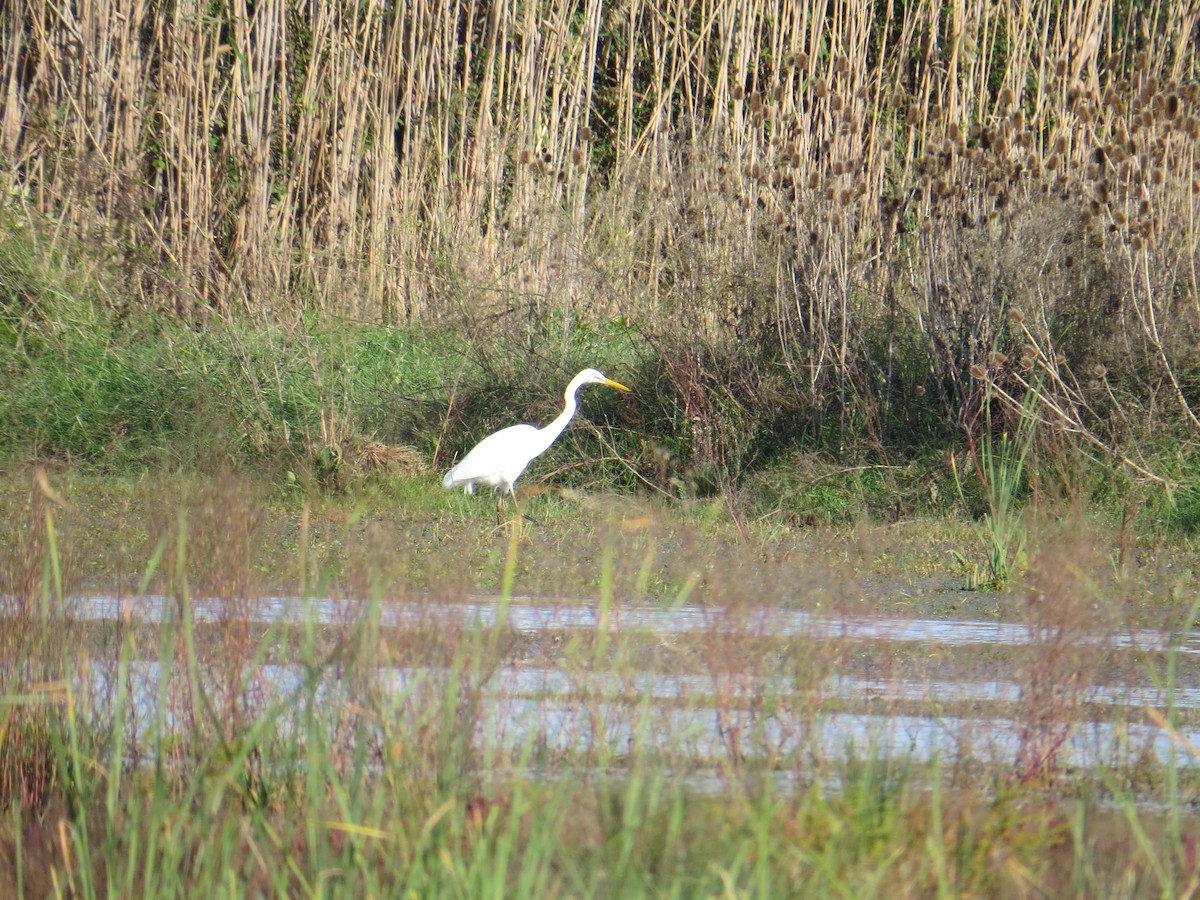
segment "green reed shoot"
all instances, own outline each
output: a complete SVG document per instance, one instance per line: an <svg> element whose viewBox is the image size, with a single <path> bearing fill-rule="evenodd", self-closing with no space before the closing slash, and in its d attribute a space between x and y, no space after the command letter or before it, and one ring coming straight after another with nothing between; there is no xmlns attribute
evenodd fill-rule
<svg viewBox="0 0 1200 900"><path fill-rule="evenodd" d="M968 452L982 492L987 509L981 520L972 522L972 527L984 552L985 566L982 577L977 566L969 567L967 581L968 589L1004 590L1012 579L1026 564L1026 545L1028 534L1020 501L1026 460L1036 437L1038 389L1036 385L1027 390L1018 413L1016 431L1012 435L1005 429L997 438L993 424L992 409L993 392L990 378L986 383L982 408L983 427L978 440L968 434ZM968 502L956 459L951 456L951 467L960 501L966 509ZM966 558L959 554L960 563L968 569Z"/></svg>

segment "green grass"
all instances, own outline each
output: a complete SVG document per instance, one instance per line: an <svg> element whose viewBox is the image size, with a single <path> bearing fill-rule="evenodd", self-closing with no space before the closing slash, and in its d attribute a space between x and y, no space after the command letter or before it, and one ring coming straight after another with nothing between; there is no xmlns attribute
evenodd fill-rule
<svg viewBox="0 0 1200 900"><path fill-rule="evenodd" d="M371 469L405 472L434 459L446 464L491 430L516 421L551 419L561 409L563 387L577 369L591 364L617 372L635 357L629 337L614 330L576 328L569 352L557 359L514 358L488 347L477 350L458 333L438 326L399 328L299 319L288 324L214 320L199 330L169 316L143 311L119 311L95 299L106 283L98 277L81 286L65 282L66 274L19 255L26 249L12 238L0 240L0 267L8 293L0 298L0 457L68 460L113 474L156 468L210 472L223 467L252 467L285 478L339 491ZM629 480L628 469L612 462L579 468L579 460L605 454L589 428L576 428L547 455L547 466L566 469L566 482ZM617 407L613 401L587 395L582 404L588 420L600 425L610 441L627 435L611 426Z"/></svg>
<svg viewBox="0 0 1200 900"><path fill-rule="evenodd" d="M764 358L749 344L700 343L697 335L654 332L637 320L577 320L566 335L548 318L540 341L517 343L507 328L486 328L465 319L389 327L308 315L287 321L255 321L235 315L196 324L136 302L129 286L76 245L57 242L6 207L0 214L0 460L8 465L37 460L133 480L151 472L204 477L227 470L251 473L288 497L406 493L405 482L426 467L442 471L488 433L516 421L546 422L560 410L562 387L582 366L599 366L635 389L628 397L584 391L579 419L522 479L524 483L655 495L706 510L718 519L785 529L962 515L947 458L963 446L962 434L936 412L922 337L897 325L887 331L898 347L891 376L904 392L882 406L867 393L847 395L845 410L814 409L776 359ZM1141 533L1194 533L1194 447L1157 421L1156 439L1141 448L1155 469L1172 473L1168 487L1132 477L1109 459L1087 457L1052 433L1057 450L1030 454L1021 483L1065 504L1080 500L1112 523L1124 523ZM994 567L1001 581L1014 536L1000 533L1018 517L992 511L1000 495L979 496L969 487L972 503L982 503ZM1002 483L1006 456L976 442L984 492Z"/></svg>

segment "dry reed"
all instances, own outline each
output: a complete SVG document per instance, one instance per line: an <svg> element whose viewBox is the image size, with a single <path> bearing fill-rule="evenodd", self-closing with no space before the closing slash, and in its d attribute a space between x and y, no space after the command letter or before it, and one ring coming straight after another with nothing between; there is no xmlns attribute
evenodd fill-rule
<svg viewBox="0 0 1200 900"><path fill-rule="evenodd" d="M0 152L5 190L133 272L146 301L193 317L239 309L266 317L299 305L386 322L450 316L491 323L495 314L528 345L587 319L629 313L722 346L753 340L775 347L799 397L816 410L845 408L854 396L899 404L890 355L867 350L870 329L915 326L926 335L944 406L967 422L977 410L983 379L1000 374L991 353L1005 341L1017 393L1034 365L1048 371L1046 414L1069 432L1112 447L1129 403L1081 367L1126 372L1147 396L1165 390L1187 421L1200 428L1186 378L1195 361L1189 336L1200 323L1196 15L1191 4L1125 4L1103 0L1073 6L914 2L895 18L866 7L759 0L664 4L415 2L410 4L172 3L101 0L84 10L20 0L0 12ZM1063 319L1121 340L1064 347ZM1005 309L1024 315L1020 329L1006 326Z"/></svg>

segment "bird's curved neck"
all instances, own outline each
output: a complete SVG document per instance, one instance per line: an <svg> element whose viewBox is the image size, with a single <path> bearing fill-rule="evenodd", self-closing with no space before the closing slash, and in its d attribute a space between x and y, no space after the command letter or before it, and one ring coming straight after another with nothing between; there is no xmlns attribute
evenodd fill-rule
<svg viewBox="0 0 1200 900"><path fill-rule="evenodd" d="M577 411L577 391L580 385L573 380L568 386L564 395L565 405L561 413L553 420L538 431L544 442L544 449L549 447L565 429Z"/></svg>

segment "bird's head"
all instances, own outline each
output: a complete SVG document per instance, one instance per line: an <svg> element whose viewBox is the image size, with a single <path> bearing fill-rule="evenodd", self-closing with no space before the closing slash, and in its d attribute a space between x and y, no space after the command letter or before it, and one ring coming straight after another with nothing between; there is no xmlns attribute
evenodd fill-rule
<svg viewBox="0 0 1200 900"><path fill-rule="evenodd" d="M578 374L574 380L580 385L593 383L598 384L603 384L624 392L628 392L631 390L622 384L607 377L601 372L593 368L589 368L584 370Z"/></svg>

